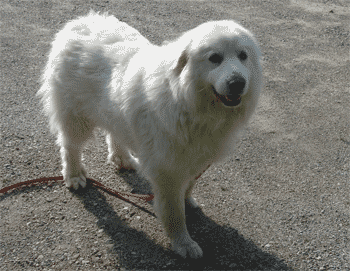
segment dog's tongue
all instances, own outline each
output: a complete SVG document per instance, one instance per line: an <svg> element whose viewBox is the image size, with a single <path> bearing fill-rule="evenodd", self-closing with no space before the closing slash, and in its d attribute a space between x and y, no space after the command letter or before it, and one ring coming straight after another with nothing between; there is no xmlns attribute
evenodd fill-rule
<svg viewBox="0 0 350 271"><path fill-rule="evenodd" d="M230 102L234 101L227 96L227 95L225 95L225 99Z"/></svg>
<svg viewBox="0 0 350 271"><path fill-rule="evenodd" d="M230 95L230 97L227 95L221 95L217 93L214 87L212 87L214 93L217 98L220 99L223 104L227 106L236 106L240 104L241 102L241 96L239 95L234 96Z"/></svg>
<svg viewBox="0 0 350 271"><path fill-rule="evenodd" d="M241 96L239 94L238 96L233 98L232 95L230 99L227 95L223 96L225 97L225 101L223 101L225 105L230 106L238 106L236 105L240 104L241 100Z"/></svg>

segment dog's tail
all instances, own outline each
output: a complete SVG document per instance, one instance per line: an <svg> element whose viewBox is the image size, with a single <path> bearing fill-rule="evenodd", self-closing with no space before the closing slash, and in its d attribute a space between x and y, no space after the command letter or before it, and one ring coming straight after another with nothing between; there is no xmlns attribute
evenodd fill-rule
<svg viewBox="0 0 350 271"><path fill-rule="evenodd" d="M112 44L118 42L144 42L149 43L149 41L140 34L137 30L125 23L120 21L115 17L107 14L109 13L100 14L93 11L89 11L91 12L86 16L81 17L75 20L68 22L62 31L57 34L56 39L60 38L61 41L67 38L67 34L69 35L73 35L73 40L78 38L81 40L85 39L89 42L97 42L105 45Z"/></svg>
<svg viewBox="0 0 350 271"><path fill-rule="evenodd" d="M133 53L137 51L140 45L149 44L148 40L143 37L138 31L108 14L99 14L92 11L87 16L68 22L60 32L58 32L53 42L48 62L45 69L42 79L42 85L37 95L41 98L45 111L50 118L51 128L52 132L56 132L55 127L62 121L67 118L67 114L71 113L75 114L89 109L84 107L101 101L103 95L107 95L103 91L110 82L112 70L113 62L123 63L129 60ZM128 47L128 51L122 48Z"/></svg>
<svg viewBox="0 0 350 271"><path fill-rule="evenodd" d="M67 115L73 112L74 114L84 110L84 105L91 104L92 99L98 102L99 95L103 95L98 90L104 89L109 82L112 70L110 60L105 54L104 45L118 41L118 37L109 36L114 30L106 30L107 26L102 26L102 24L118 23L119 21L114 17L105 15L101 16L93 12L86 16L70 22L57 34L52 46L48 62L45 68L42 79L42 85L37 94L41 99L45 112L49 117L51 130L53 133L57 132L57 127Z"/></svg>

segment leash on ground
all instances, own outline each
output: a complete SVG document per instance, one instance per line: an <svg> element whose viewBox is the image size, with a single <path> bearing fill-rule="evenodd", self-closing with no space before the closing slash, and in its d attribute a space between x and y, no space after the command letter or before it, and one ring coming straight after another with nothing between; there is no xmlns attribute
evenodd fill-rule
<svg viewBox="0 0 350 271"><path fill-rule="evenodd" d="M126 192L116 191L105 186L101 183L88 177L87 182L88 187L90 185L99 189L124 201L129 203L154 217L156 217L154 213L139 205L128 198L133 198L147 202L151 201L155 197L151 194L138 194L130 193ZM59 176L57 177L47 177L20 182L10 186L0 189L0 194L4 194L12 190L17 190L28 187L35 186L39 184L48 184L53 182L56 183L63 181L63 176Z"/></svg>
<svg viewBox="0 0 350 271"><path fill-rule="evenodd" d="M152 216L157 217L154 213L141 206L130 200L127 198L135 198L142 201L147 202L153 200L154 195L150 194L138 194L130 193L126 192L116 191L105 186L101 183L97 181L87 177L87 186L91 185L92 186L100 189L105 192L118 198L124 201L129 203ZM59 176L55 177L47 177L20 182L10 186L5 187L0 190L0 194L4 194L12 190L17 190L28 187L34 186L40 184L48 184L52 182L57 183L63 180L63 176ZM201 173L194 179L198 179L210 165Z"/></svg>

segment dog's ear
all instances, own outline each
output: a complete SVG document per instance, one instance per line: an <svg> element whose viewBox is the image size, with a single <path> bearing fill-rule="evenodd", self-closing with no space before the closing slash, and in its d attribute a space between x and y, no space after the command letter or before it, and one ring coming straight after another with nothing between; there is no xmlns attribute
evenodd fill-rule
<svg viewBox="0 0 350 271"><path fill-rule="evenodd" d="M176 76L179 76L184 68L187 64L189 59L188 48L185 48L182 52L180 56L174 69Z"/></svg>

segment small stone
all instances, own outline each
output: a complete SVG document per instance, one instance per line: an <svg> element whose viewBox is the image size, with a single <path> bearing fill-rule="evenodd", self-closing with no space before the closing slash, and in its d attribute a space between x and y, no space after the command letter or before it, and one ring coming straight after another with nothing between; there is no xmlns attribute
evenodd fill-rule
<svg viewBox="0 0 350 271"><path fill-rule="evenodd" d="M235 263L233 263L229 265L229 268L233 268L237 267L237 264Z"/></svg>

